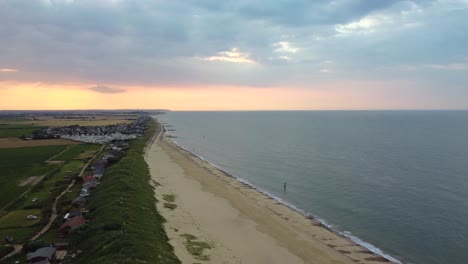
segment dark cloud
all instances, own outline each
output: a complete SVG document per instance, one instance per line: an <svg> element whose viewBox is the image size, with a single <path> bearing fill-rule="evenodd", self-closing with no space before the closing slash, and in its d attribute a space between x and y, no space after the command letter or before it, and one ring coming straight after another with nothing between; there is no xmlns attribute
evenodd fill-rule
<svg viewBox="0 0 468 264"><path fill-rule="evenodd" d="M100 93L110 94L121 93L125 92L125 90L120 88L111 87L102 85L97 85L88 89Z"/></svg>

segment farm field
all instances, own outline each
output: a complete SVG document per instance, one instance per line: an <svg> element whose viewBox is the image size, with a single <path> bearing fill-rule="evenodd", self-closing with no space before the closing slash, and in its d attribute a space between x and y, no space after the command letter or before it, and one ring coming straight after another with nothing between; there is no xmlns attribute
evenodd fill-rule
<svg viewBox="0 0 468 264"><path fill-rule="evenodd" d="M6 124L2 122L7 122L4 120L0 120L0 138L17 138L23 136L27 137L31 135L33 131L43 128L44 127L33 126L29 124L18 124L16 123L20 121L7 121L11 124Z"/></svg>
<svg viewBox="0 0 468 264"><path fill-rule="evenodd" d="M65 139L52 139L30 140L23 140L19 138L14 138L8 137L10 138L0 138L0 149L19 148L29 147L44 146L50 146L73 145L77 145L82 143Z"/></svg>
<svg viewBox="0 0 468 264"><path fill-rule="evenodd" d="M65 150L66 146L62 145L63 146L41 146L24 148L6 149L0 149L0 167L14 167L39 163L43 162L52 157L61 151Z"/></svg>
<svg viewBox="0 0 468 264"><path fill-rule="evenodd" d="M41 127L69 126L72 125L91 126L95 126L112 125L122 123L130 123L134 121L137 117L136 115L99 115L95 116L79 116L72 118L56 118L48 116L42 117L37 117L34 119L21 119L12 121L4 120L0 120L0 124L9 125L25 125Z"/></svg>
<svg viewBox="0 0 468 264"><path fill-rule="evenodd" d="M0 129L0 138L15 138L23 136L27 137L27 136L31 135L33 131L37 130L37 128L17 128L3 129L1 126Z"/></svg>

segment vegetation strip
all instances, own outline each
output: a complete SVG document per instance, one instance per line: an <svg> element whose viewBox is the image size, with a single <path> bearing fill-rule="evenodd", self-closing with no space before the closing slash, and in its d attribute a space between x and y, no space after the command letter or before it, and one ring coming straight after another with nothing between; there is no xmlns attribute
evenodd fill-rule
<svg viewBox="0 0 468 264"><path fill-rule="evenodd" d="M130 147L125 156L117 163L108 168L100 186L94 191L89 203L89 212L86 216L90 223L77 229L72 238L72 247L82 252L72 261L76 263L172 263L176 264L180 262L175 255L169 242L163 226L164 220L157 210L155 204L154 190L150 184L150 176L148 167L143 157L145 145L152 137L158 129L155 121L151 119L143 137L137 138L130 143Z"/></svg>

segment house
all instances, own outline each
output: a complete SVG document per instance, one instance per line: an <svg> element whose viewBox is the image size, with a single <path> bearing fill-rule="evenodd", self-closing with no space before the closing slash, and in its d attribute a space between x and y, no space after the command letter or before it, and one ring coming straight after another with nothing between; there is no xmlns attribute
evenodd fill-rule
<svg viewBox="0 0 468 264"><path fill-rule="evenodd" d="M93 181L98 182L98 179L92 176L86 176L83 178L83 182L91 182Z"/></svg>
<svg viewBox="0 0 468 264"><path fill-rule="evenodd" d="M99 184L99 182L89 181L85 183L81 186L84 188L90 189L91 190L96 188Z"/></svg>
<svg viewBox="0 0 468 264"><path fill-rule="evenodd" d="M43 263L58 263L56 257L56 248L54 247L44 247L36 250L35 252L27 254L27 262L36 264Z"/></svg>
<svg viewBox="0 0 468 264"><path fill-rule="evenodd" d="M87 201L87 199L83 197L79 196L81 197L78 197L72 200L72 206L77 207L75 208L80 208L85 206Z"/></svg>
<svg viewBox="0 0 468 264"><path fill-rule="evenodd" d="M84 198L89 196L90 194L90 189L86 188L82 188L80 193L80 197L83 197Z"/></svg>
<svg viewBox="0 0 468 264"><path fill-rule="evenodd" d="M67 250L69 246L69 243L61 242L63 243L55 243L54 246L57 250L57 251L62 250Z"/></svg>
<svg viewBox="0 0 468 264"><path fill-rule="evenodd" d="M94 176L96 179L100 180L102 177L105 171L105 167L107 163L99 162L93 166Z"/></svg>
<svg viewBox="0 0 468 264"><path fill-rule="evenodd" d="M72 218L71 218L61 225L58 231L60 236L63 237L64 237L71 233L75 229L85 224L86 223L86 219L80 216L76 216Z"/></svg>
<svg viewBox="0 0 468 264"><path fill-rule="evenodd" d="M64 220L65 219L67 220L76 216L82 216L82 212L80 211L72 211L68 213L64 216Z"/></svg>

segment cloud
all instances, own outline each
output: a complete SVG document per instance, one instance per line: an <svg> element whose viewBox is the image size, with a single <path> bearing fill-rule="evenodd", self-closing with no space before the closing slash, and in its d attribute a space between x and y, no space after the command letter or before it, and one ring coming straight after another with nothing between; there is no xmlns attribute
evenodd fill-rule
<svg viewBox="0 0 468 264"><path fill-rule="evenodd" d="M142 0L126 1L17 0L2 2L0 10L0 56L2 65L22 69L14 74L0 74L0 81L15 81L54 83L110 83L122 87L185 87L209 85L227 85L257 87L291 87L296 86L312 89L333 79L338 81L357 80L399 80L446 82L442 73L428 76L422 71L402 71L399 65L429 65L425 69L437 69L451 75L453 82L467 84L468 78L460 65L450 65L468 58L468 36L461 29L468 28L468 12L465 0L421 0L381 1L343 0L327 1L286 0L274 1L226 0L148 1ZM114 88L95 91L98 92L117 92ZM334 74L322 74L331 70ZM334 61L330 65L323 61ZM453 70L442 71L442 67Z"/></svg>
<svg viewBox="0 0 468 264"><path fill-rule="evenodd" d="M335 30L339 33L344 35L353 34L367 34L375 32L379 30L379 27L390 24L394 23L391 17L386 16L382 15L372 15L363 18L357 21L351 22L347 24L341 24L335 25Z"/></svg>
<svg viewBox="0 0 468 264"><path fill-rule="evenodd" d="M319 71L322 73L333 73L333 70L325 68L324 68Z"/></svg>
<svg viewBox="0 0 468 264"><path fill-rule="evenodd" d="M232 49L228 51L218 52L217 55L204 58L203 59L207 61L220 61L236 63L247 63L251 64L256 63L249 57L251 56L247 53L241 52L240 53L239 48L232 48Z"/></svg>
<svg viewBox="0 0 468 264"><path fill-rule="evenodd" d="M468 70L468 64L466 63L454 63L450 64L434 64L424 65L424 67L429 68L443 70L453 70L457 71L464 70Z"/></svg>
<svg viewBox="0 0 468 264"><path fill-rule="evenodd" d="M300 50L299 49L293 46L290 42L285 41L281 41L274 44L274 46L278 47L274 50L277 52L288 53L296 53Z"/></svg>
<svg viewBox="0 0 468 264"><path fill-rule="evenodd" d="M17 69L5 68L0 68L0 73L11 73L18 72L18 71Z"/></svg>
<svg viewBox="0 0 468 264"><path fill-rule="evenodd" d="M452 71L467 71L468 69L468 63L464 62L459 62L455 63L435 64L430 64L410 65L401 65L399 68L406 71L410 71L425 70L429 69L433 70Z"/></svg>
<svg viewBox="0 0 468 264"><path fill-rule="evenodd" d="M120 88L111 87L102 85L97 85L88 89L99 93L110 94L114 94L121 93L125 92L125 90Z"/></svg>

